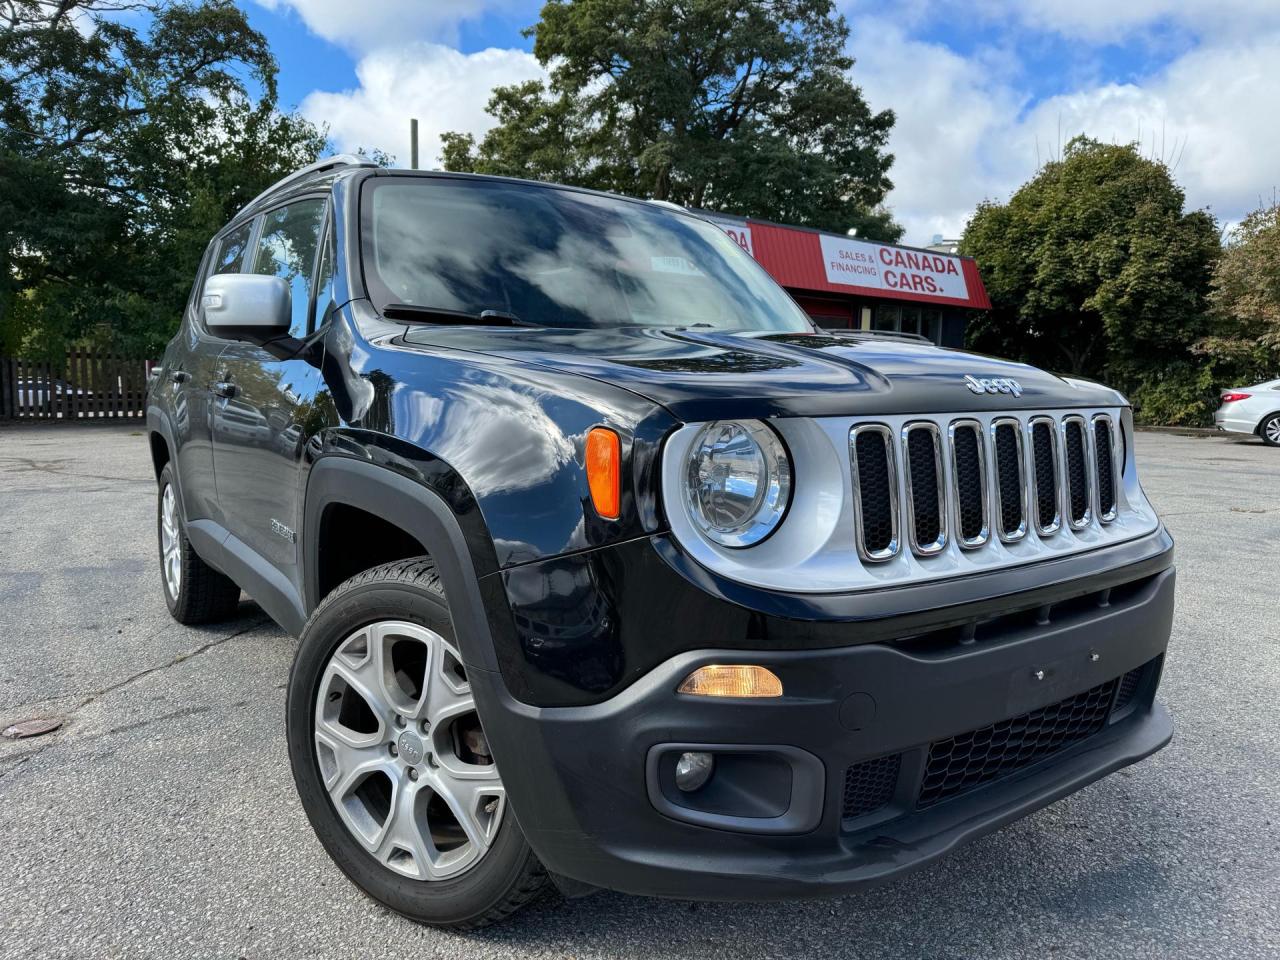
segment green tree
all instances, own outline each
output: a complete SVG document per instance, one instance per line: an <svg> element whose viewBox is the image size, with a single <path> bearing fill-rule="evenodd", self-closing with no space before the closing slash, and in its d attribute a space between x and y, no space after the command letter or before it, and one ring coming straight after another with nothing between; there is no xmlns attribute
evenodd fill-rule
<svg viewBox="0 0 1280 960"><path fill-rule="evenodd" d="M1274 203L1250 213L1232 233L1215 268L1209 299L1213 324L1209 334L1196 347L1222 371L1221 386L1229 386L1228 380L1255 382L1280 375L1280 203Z"/></svg>
<svg viewBox="0 0 1280 960"><path fill-rule="evenodd" d="M994 307L969 325L970 346L1068 373L1105 380L1130 394L1141 416L1154 421L1189 422L1204 420L1212 389L1191 349L1209 329L1206 299L1219 244L1216 221L1205 211L1185 211L1185 195L1163 163L1143 157L1135 145L1113 145L1078 136L1067 145L1061 159L1048 163L1005 204L981 203L966 229L960 250L977 259Z"/></svg>
<svg viewBox="0 0 1280 960"><path fill-rule="evenodd" d="M265 41L230 0L9 0L0 19L0 349L55 356L69 341L91 339L153 353L175 327L204 243L235 209L283 173L317 156L326 137L303 119L276 110L275 63Z"/></svg>
<svg viewBox="0 0 1280 960"><path fill-rule="evenodd" d="M552 180L839 231L855 226L863 237L896 241L902 231L881 205L892 184L887 175L894 158L884 151L895 118L891 111L873 112L848 76L854 62L845 52L850 29L829 0L548 0L533 28L534 54L550 73L548 84L536 81L495 89L487 110L498 122L478 144L467 134L445 134L443 156L445 168Z"/></svg>

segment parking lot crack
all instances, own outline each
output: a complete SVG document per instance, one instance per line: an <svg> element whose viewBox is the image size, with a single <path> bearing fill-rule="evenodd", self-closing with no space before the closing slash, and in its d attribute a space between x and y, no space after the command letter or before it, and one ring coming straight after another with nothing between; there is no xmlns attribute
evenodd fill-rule
<svg viewBox="0 0 1280 960"><path fill-rule="evenodd" d="M142 670L106 687L91 693L72 710L72 714L80 711L105 695L115 692L153 674L167 670L200 656L269 622L265 616L253 620L244 626L223 637L218 638L192 650L180 654L168 661Z"/></svg>
<svg viewBox="0 0 1280 960"><path fill-rule="evenodd" d="M104 696L123 689L147 677L167 670L205 654L214 649L267 623L269 618L259 616L238 629L193 649L182 653L165 662L140 671L87 695L64 716L69 719ZM0 762L11 763L0 771L0 783L4 782L16 771L32 759L65 741L61 736L52 736L34 749L0 758ZM159 720L207 711L213 707L200 707L181 710L166 717L150 717L117 726L103 732L78 741L92 740L146 726Z"/></svg>

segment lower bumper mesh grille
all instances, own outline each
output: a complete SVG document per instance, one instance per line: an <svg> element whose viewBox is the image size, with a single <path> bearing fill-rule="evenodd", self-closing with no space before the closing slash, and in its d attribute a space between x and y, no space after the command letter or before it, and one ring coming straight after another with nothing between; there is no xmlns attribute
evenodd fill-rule
<svg viewBox="0 0 1280 960"><path fill-rule="evenodd" d="M1125 674L1120 680L1114 710L1119 711L1125 708L1132 700L1138 688L1146 667L1139 667Z"/></svg>
<svg viewBox="0 0 1280 960"><path fill-rule="evenodd" d="M1031 712L933 743L930 747L926 770L918 799L918 807L928 806L1028 766L1099 732L1106 723L1119 681L1113 679L1074 696Z"/></svg>
<svg viewBox="0 0 1280 960"><path fill-rule="evenodd" d="M895 791L901 766L901 754L895 754L854 764L848 768L845 781L843 799L843 818L848 819L865 815L880 809L889 803Z"/></svg>

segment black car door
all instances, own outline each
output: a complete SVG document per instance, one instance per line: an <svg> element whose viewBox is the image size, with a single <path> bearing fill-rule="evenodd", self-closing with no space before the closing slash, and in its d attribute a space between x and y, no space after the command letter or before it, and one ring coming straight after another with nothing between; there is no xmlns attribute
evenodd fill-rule
<svg viewBox="0 0 1280 960"><path fill-rule="evenodd" d="M229 533L285 575L298 588L301 584L296 545L302 490L301 459L313 405L322 382L315 358L279 360L257 345L235 341L225 347L218 362L217 413L215 417L214 456L218 494ZM327 213L327 202L322 196L297 199L264 213L244 271L279 276L289 284L292 298L291 335L302 340L309 336L323 228Z"/></svg>
<svg viewBox="0 0 1280 960"><path fill-rule="evenodd" d="M228 231L211 245L211 254L204 264L205 269L195 286L181 330L181 341L173 363L167 372L169 383L159 388L169 390L180 488L186 520L210 519L219 524L224 522L216 496L212 439L215 405L212 390L217 375L217 362L227 342L209 334L204 328L200 304L203 282L207 275L241 272L247 257L253 224L251 220Z"/></svg>

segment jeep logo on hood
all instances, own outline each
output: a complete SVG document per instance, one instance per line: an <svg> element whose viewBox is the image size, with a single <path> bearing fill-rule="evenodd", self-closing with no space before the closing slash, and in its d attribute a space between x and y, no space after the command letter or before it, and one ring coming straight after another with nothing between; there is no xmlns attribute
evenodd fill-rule
<svg viewBox="0 0 1280 960"><path fill-rule="evenodd" d="M1022 395L1022 386L1018 381L1010 378L978 378L971 375L966 375L964 381L967 387L975 394L997 394L1002 393L1009 394L1016 398Z"/></svg>

